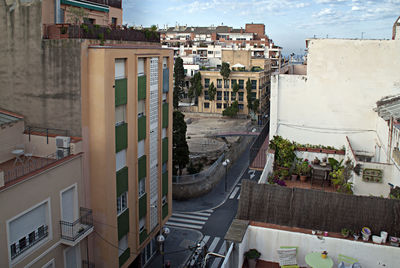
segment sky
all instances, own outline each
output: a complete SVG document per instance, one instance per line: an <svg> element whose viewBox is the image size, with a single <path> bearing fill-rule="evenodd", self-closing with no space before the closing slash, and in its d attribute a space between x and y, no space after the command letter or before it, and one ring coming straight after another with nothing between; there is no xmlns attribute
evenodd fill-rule
<svg viewBox="0 0 400 268"><path fill-rule="evenodd" d="M180 25L195 26L226 25L236 28L245 27L245 23L264 23L267 35L278 45L284 48L284 53L288 54L293 52L297 54L304 54L305 39L310 37L325 38L352 38L379 39L391 39L393 24L400 14L400 0L269 0L123 0L123 23L131 26L136 25L141 25L145 26L158 25L159 27Z"/></svg>

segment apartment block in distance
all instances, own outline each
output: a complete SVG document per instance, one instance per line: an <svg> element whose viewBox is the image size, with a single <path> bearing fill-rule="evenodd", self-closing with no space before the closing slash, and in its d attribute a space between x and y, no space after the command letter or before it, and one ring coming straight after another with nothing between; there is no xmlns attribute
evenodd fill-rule
<svg viewBox="0 0 400 268"><path fill-rule="evenodd" d="M222 61L230 63L231 72L228 80L224 80L220 73L220 69L216 69L200 71L203 82L203 93L199 97L198 106L193 108L198 112L209 113L217 113L222 114L223 110L230 106L234 101L238 101L239 114L247 115L249 112L247 105L247 101L246 82L250 79L252 86L251 99L259 99L260 102L258 115L263 116L269 114L270 72L270 60L262 58L252 58L249 50L222 50ZM212 82L217 89L216 96L212 102L209 98L208 89ZM232 90L235 83L240 87L236 95Z"/></svg>
<svg viewBox="0 0 400 268"><path fill-rule="evenodd" d="M87 257L88 237L94 230L92 212L88 207L88 203L85 194L85 186L83 178L83 157L80 151L81 139L67 136L55 136L52 129L43 130L39 129L25 130L25 124L22 116L0 109L0 223L0 267L88 267L92 262Z"/></svg>
<svg viewBox="0 0 400 268"><path fill-rule="evenodd" d="M158 32L152 32L148 35L141 31L113 26L113 17L122 19L122 9L113 7L120 5L122 1L51 1L30 0L30 1L0 2L0 16L5 18L6 24L0 23L0 29L15 34L0 40L0 45L5 48L0 52L5 64L0 67L0 81L2 85L1 108L23 115L26 129L56 129L65 130L68 134L81 140L83 189L87 207L92 209L94 231L88 237L87 253L78 256L80 261L85 256L97 267L143 267L155 253L157 248L155 238L171 214L172 147L172 108L173 50L161 48ZM82 7L87 15L81 21L82 25L69 24L69 10L74 7ZM57 263L56 267L80 267ZM110 13L120 10L121 18ZM93 15L102 15L101 20ZM99 39L99 33L104 37Z"/></svg>

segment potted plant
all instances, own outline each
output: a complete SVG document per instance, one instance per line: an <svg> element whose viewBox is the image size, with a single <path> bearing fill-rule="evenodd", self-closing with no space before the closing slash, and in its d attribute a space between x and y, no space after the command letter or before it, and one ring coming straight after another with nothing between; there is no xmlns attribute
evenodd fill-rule
<svg viewBox="0 0 400 268"><path fill-rule="evenodd" d="M307 159L301 162L296 165L296 169L298 173L300 176L300 181L305 182L307 178L307 177L311 171L311 168L307 160Z"/></svg>
<svg viewBox="0 0 400 268"><path fill-rule="evenodd" d="M248 261L249 267L250 268L255 268L256 266L257 261L261 255L261 253L255 249L250 249L244 254Z"/></svg>
<svg viewBox="0 0 400 268"><path fill-rule="evenodd" d="M342 228L341 231L342 236L346 238L349 236L350 230L346 228Z"/></svg>

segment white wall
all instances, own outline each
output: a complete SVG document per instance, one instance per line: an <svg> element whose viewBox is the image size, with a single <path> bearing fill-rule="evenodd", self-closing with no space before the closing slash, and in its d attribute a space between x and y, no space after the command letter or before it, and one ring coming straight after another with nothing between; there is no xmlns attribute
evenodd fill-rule
<svg viewBox="0 0 400 268"><path fill-rule="evenodd" d="M267 183L268 177L273 171L274 157L274 153L271 153L267 152L266 163L264 167L263 171L258 182L259 184L263 184Z"/></svg>
<svg viewBox="0 0 400 268"><path fill-rule="evenodd" d="M398 257L400 253L400 248L380 245L358 241L328 237L324 237L321 241L316 235L292 232L253 226L250 225L247 230L238 252L239 256L239 268L243 262L243 255L249 248L255 248L261 252L261 260L273 262L280 262L276 250L281 246L299 246L297 257L297 261L300 266L306 266L305 259L306 254L313 252L321 252L326 250L337 266L337 259L339 254L343 254L358 259L363 268L376 268L380 267L391 268L398 268Z"/></svg>
<svg viewBox="0 0 400 268"><path fill-rule="evenodd" d="M382 182L367 182L363 181L362 176L362 171L359 176L354 174L353 181L354 185L353 190L354 194L359 195L363 195L367 196L372 195L377 196L388 197L390 190L388 183L393 181L393 164L387 164L367 162L362 162L358 161L357 163L361 165L363 170L364 168L372 169L378 169L383 171L383 177Z"/></svg>
<svg viewBox="0 0 400 268"><path fill-rule="evenodd" d="M309 42L307 76L299 75L274 75L271 80L271 136L278 134L301 143L331 145L341 147L344 143L344 137L354 134L365 133L376 131L377 115L373 110L378 100L385 96L399 94L400 77L398 73L400 66L400 42L391 40L364 40L314 39Z"/></svg>

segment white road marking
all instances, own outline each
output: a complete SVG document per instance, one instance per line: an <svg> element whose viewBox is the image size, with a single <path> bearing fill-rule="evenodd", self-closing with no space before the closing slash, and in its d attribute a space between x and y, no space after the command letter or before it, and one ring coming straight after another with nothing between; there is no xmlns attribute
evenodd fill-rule
<svg viewBox="0 0 400 268"><path fill-rule="evenodd" d="M229 197L229 199L233 199L236 195L240 188L238 187L236 187Z"/></svg>
<svg viewBox="0 0 400 268"><path fill-rule="evenodd" d="M166 225L181 227L187 228L198 229L202 229L202 226L187 224L178 223L172 222L167 222Z"/></svg>
<svg viewBox="0 0 400 268"><path fill-rule="evenodd" d="M203 216L207 216L207 217L211 216L211 213L201 212L188 212L184 214L189 214Z"/></svg>
<svg viewBox="0 0 400 268"><path fill-rule="evenodd" d="M174 217L181 217L194 219L199 220L207 220L208 218L209 217L204 217L191 215L179 213L174 213L173 212L172 217L176 216Z"/></svg>
<svg viewBox="0 0 400 268"><path fill-rule="evenodd" d="M167 221L170 222L182 222L196 224L204 225L205 223L205 221L201 221L188 219L172 217L169 217L171 218Z"/></svg>
<svg viewBox="0 0 400 268"><path fill-rule="evenodd" d="M215 237L210 246L208 249L208 252L213 252L218 243L220 239L219 237Z"/></svg>

